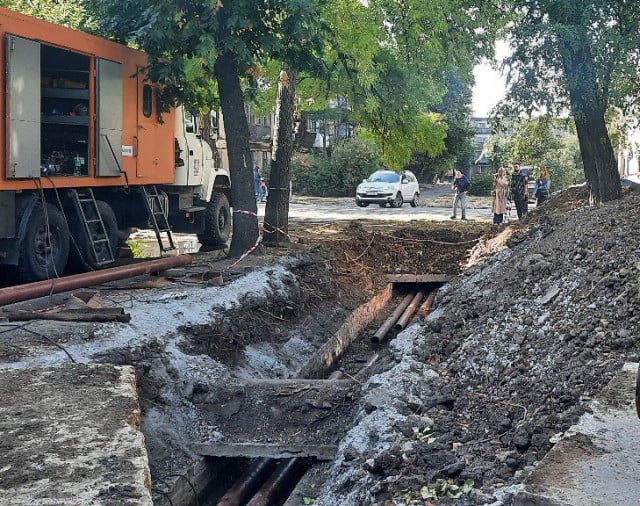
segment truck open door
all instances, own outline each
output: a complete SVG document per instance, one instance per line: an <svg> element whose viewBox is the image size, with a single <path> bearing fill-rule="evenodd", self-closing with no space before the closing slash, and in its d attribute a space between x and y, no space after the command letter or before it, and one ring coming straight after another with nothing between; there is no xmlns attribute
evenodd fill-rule
<svg viewBox="0 0 640 506"><path fill-rule="evenodd" d="M96 131L97 163L96 173L98 177L113 176L120 176L122 167L123 123L123 69L120 63L99 58L96 60L97 74L96 92L97 96L97 127Z"/></svg>
<svg viewBox="0 0 640 506"><path fill-rule="evenodd" d="M41 127L40 96L40 82L41 78L40 59L40 46L38 42L13 35L7 33L6 38L7 105L8 109L8 138L9 162L7 168L7 178L35 178L40 176L41 153L40 134Z"/></svg>

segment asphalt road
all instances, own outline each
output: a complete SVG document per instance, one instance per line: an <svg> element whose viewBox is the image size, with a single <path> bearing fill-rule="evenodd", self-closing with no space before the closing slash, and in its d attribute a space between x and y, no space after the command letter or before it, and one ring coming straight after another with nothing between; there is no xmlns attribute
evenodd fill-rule
<svg viewBox="0 0 640 506"><path fill-rule="evenodd" d="M421 186L420 206L413 208L407 202L401 208L381 207L373 204L365 208L357 207L353 198L333 198L303 197L293 196L290 204L289 221L294 222L323 223L340 220L410 221L414 220L449 221L452 211L453 193L449 184ZM488 222L492 221L491 200L486 198L469 197L466 216L469 221L477 221ZM258 210L259 219L264 216L265 203L258 203Z"/></svg>

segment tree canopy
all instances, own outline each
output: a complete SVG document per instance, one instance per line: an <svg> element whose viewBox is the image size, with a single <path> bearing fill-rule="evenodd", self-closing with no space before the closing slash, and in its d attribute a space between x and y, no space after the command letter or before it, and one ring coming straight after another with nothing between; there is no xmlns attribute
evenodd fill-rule
<svg viewBox="0 0 640 506"><path fill-rule="evenodd" d="M513 0L515 18L510 38L514 53L506 62L509 67L509 98L502 112L511 115L521 112L529 113L541 109L555 115L569 110L575 121L587 180L593 204L613 199L621 195L616 163L605 121L605 115L610 107L615 106L630 110L637 108L638 87L637 70L640 59L640 5L636 2L611 2L607 0Z"/></svg>

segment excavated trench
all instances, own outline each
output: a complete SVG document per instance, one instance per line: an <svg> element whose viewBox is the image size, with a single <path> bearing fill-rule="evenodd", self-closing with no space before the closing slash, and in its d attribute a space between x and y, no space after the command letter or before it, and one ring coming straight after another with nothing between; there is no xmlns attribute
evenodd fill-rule
<svg viewBox="0 0 640 506"><path fill-rule="evenodd" d="M403 327L420 314L420 308L437 288L459 272L471 249L490 227L483 225L412 224L400 227L366 229L361 223L351 223L322 232L332 233L330 244L316 235L301 239L307 245L284 295L277 289L266 299L248 293L239 307L206 324L180 328L188 338L181 343L181 351L190 355L203 354L232 368L233 380L217 385L194 385L188 392L189 400L206 419L205 425L225 435L193 447L198 456L185 473L169 481L170 487L154 489L156 504L283 504L300 477L316 463L330 460L359 409L358 388L368 377L386 370L391 361L386 352L386 344L399 330L394 322L402 316L403 310L398 311L386 334L375 334L399 305L413 306L414 314L403 322ZM160 476L167 476L166 464L155 469ZM150 454L153 461L161 460L166 448L155 460L152 441ZM143 412L147 402L142 398Z"/></svg>
<svg viewBox="0 0 640 506"><path fill-rule="evenodd" d="M287 495L307 469L305 481L323 481L316 464L333 460L341 439L363 407L359 397L360 385L371 376L386 371L393 362L385 346L398 331L391 325L387 336L376 336L376 331L403 301L417 313L430 294L462 269L471 249L491 227L480 224L419 224L367 228L361 223L335 224L296 234L298 241L284 250L267 250L263 256L253 255L231 270L208 255L194 255L192 264L159 280L139 280L137 287L96 287L86 291L99 293L105 306L122 308L131 315L130 323L99 326L45 322L8 328L10 338L0 348L0 356L7 367L33 369L65 365L72 356L77 362L134 368L144 443L149 462L154 504L218 504L230 489L237 495L221 504L285 504ZM209 271L223 272L224 285L193 284L193 279ZM63 301L62 294L15 309L37 310ZM263 492L253 480L237 482L246 471L253 476L271 475ZM260 497L248 502L250 489Z"/></svg>
<svg viewBox="0 0 640 506"><path fill-rule="evenodd" d="M417 318L424 317L431 308L438 289L451 275L388 275L389 283L375 296L344 317L341 324L308 359L300 370L284 372L290 377L282 378L283 370L273 371L276 377L252 377L243 364L241 344L283 340L281 329L266 338L261 318L244 317L243 333L234 326L240 315L228 315L221 321L211 325L188 329L193 338L184 348L187 353L203 353L217 360L224 358L235 366L235 372L243 378L240 384L222 385L197 395L197 403L226 419L221 430L232 443L201 444L194 447L201 458L183 474L175 475L174 488L162 492L155 500L155 504L214 505L265 505L299 504L299 494L292 494L301 478L318 462L331 461L357 407L358 386L372 374L385 369L387 359L386 342ZM292 320L298 316L290 302L273 300L265 313ZM293 290L292 297L304 307L304 290ZM308 318L301 318L303 329L309 330ZM242 310L256 310L248 300ZM271 433L267 427L277 427L278 434ZM228 340L223 336L237 336ZM337 323L334 315L331 321Z"/></svg>

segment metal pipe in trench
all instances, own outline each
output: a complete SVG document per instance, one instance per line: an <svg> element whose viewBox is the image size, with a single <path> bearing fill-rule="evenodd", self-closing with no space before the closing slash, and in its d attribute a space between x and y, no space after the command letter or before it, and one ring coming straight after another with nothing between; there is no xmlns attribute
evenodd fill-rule
<svg viewBox="0 0 640 506"><path fill-rule="evenodd" d="M252 464L232 486L218 502L216 506L239 506L246 503L247 499L249 499L256 489L269 473L273 471L277 460L266 458L260 458Z"/></svg>
<svg viewBox="0 0 640 506"><path fill-rule="evenodd" d="M294 458L281 462L277 468L269 478L265 482L262 487L245 506L268 506L277 497L281 494L284 487L292 481L292 476L296 470L300 469L303 463L302 459L298 458Z"/></svg>
<svg viewBox="0 0 640 506"><path fill-rule="evenodd" d="M380 327L371 337L371 342L375 344L380 343L384 339L386 335L389 331L395 324L413 299L415 295L414 293L410 293L405 297L392 314Z"/></svg>
<svg viewBox="0 0 640 506"><path fill-rule="evenodd" d="M394 328L397 331L403 330L406 327L410 320L418 309L421 302L424 296L424 290L419 290L415 295L410 303L397 321Z"/></svg>
<svg viewBox="0 0 640 506"><path fill-rule="evenodd" d="M178 266L190 264L192 260L191 255L180 255L132 264L79 274L0 289L0 306L51 294L130 277L151 273Z"/></svg>
<svg viewBox="0 0 640 506"><path fill-rule="evenodd" d="M419 316L422 317L426 317L429 312L430 312L436 297L436 292L435 290L430 293L425 301L420 308L419 312Z"/></svg>
<svg viewBox="0 0 640 506"><path fill-rule="evenodd" d="M217 506L238 506L244 502L251 491L264 476L266 469L271 468L277 460L269 458L261 458L256 462L238 479L217 504ZM294 458L289 460L282 462L270 478L265 482L263 486L253 497L247 506L257 506L268 505L272 499L290 479L289 475L293 473L300 464L300 459ZM411 293L407 295L382 327L376 332L376 337L381 331L385 331L379 339L381 340L396 322L415 296ZM370 367L381 357L376 353L369 358L363 369ZM344 371L336 370L327 379L341 379L345 377Z"/></svg>

